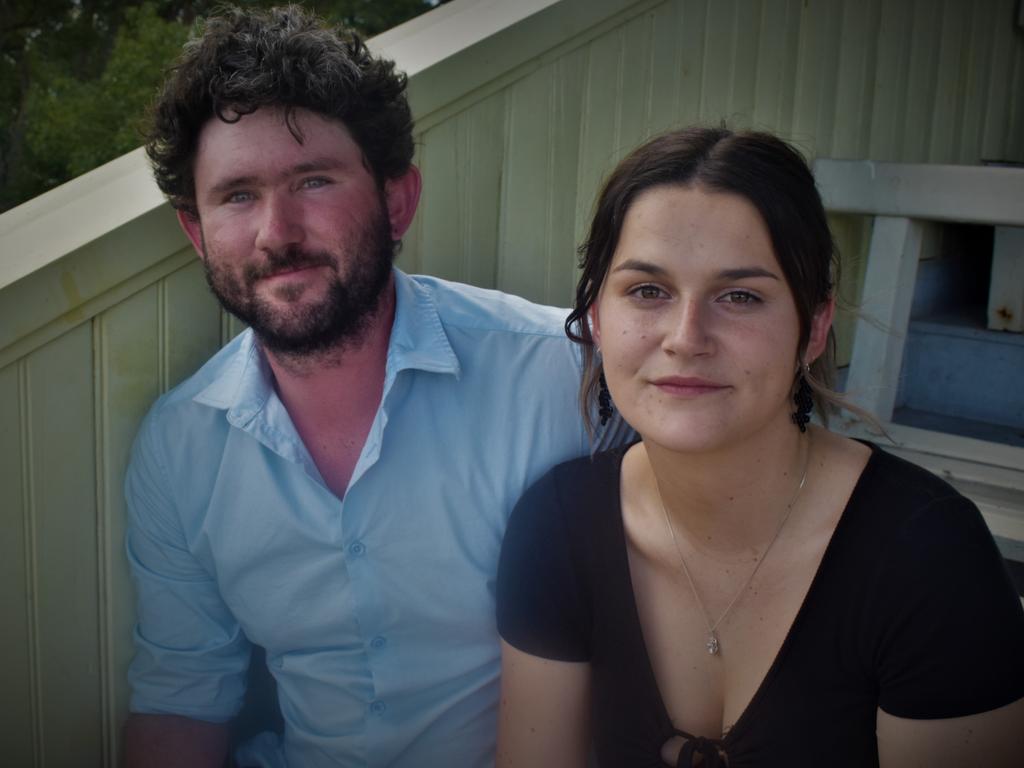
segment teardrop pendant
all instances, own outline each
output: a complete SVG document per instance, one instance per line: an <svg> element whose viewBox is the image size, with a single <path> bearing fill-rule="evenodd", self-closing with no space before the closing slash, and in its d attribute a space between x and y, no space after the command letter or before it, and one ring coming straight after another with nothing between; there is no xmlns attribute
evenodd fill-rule
<svg viewBox="0 0 1024 768"><path fill-rule="evenodd" d="M715 632L711 630L706 645L707 650L710 655L717 655L720 647L719 641Z"/></svg>

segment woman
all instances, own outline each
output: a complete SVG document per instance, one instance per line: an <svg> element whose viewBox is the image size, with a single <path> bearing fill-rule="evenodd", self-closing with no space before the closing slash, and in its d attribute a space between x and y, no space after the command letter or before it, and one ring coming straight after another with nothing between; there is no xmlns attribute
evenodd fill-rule
<svg viewBox="0 0 1024 768"><path fill-rule="evenodd" d="M941 480L876 448L806 424L812 406L824 417L839 400L831 391L834 248L811 172L799 154L772 135L692 128L655 138L625 159L605 184L585 248L576 306L566 327L582 347L586 364L582 404L587 412L596 399L604 419L614 405L642 438L631 447L560 465L526 493L509 522L498 577L498 621L503 640L503 681L498 766L585 766L591 742L600 768L677 765L794 766L1018 765L1024 747L1024 615L991 537L974 505Z"/></svg>

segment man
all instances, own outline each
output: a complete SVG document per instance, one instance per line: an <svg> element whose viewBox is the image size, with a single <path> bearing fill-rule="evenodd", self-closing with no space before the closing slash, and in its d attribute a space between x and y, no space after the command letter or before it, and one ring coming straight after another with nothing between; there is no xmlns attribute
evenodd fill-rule
<svg viewBox="0 0 1024 768"><path fill-rule="evenodd" d="M410 225L420 192L403 77L350 34L331 31L294 6L264 14L230 11L207 22L202 36L189 43L158 102L148 150L157 180L204 263L209 285L224 306L250 326L198 372L155 404L139 432L126 481L130 521L126 545L138 587L137 653L129 672L133 693L125 743L129 765L222 766L228 749L227 724L242 705L251 642L265 647L285 722L284 735L262 734L235 752L239 764L311 766L483 766L492 764L500 653L492 615L496 562L506 517L520 493L550 465L590 450L577 410L578 359L561 330L564 313L490 291L404 274L392 267L395 246Z"/></svg>

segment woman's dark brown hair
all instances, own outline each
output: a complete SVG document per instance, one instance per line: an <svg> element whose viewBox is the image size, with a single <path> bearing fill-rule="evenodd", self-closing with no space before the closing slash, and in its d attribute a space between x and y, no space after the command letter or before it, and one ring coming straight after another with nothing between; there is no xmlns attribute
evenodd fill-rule
<svg viewBox="0 0 1024 768"><path fill-rule="evenodd" d="M587 313L596 302L616 250L626 214L639 195L652 188L663 186L697 187L705 191L739 195L757 208L769 231L773 249L794 298L799 320L799 350L807 344L814 314L832 295L838 268L837 252L811 170L802 156L786 142L768 133L718 128L694 127L658 135L629 154L610 175L601 191L587 239L579 249L582 273L578 283L574 308L566 322L567 335L582 346L584 369L580 401L587 423L591 425L601 372ZM810 367L809 382L818 414L826 423L829 412L846 404L831 390L835 376L835 339L831 328L825 352Z"/></svg>

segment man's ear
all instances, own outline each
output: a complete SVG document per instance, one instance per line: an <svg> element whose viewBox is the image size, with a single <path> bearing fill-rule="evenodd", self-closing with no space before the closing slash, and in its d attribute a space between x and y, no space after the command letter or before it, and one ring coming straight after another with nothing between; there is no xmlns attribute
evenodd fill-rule
<svg viewBox="0 0 1024 768"><path fill-rule="evenodd" d="M392 241L399 241L410 226L417 207L421 189L421 177L418 168L412 164L402 176L385 181L384 188Z"/></svg>
<svg viewBox="0 0 1024 768"><path fill-rule="evenodd" d="M835 311L835 298L831 297L816 310L812 319L808 342L804 353L803 362L809 365L819 358L825 350Z"/></svg>
<svg viewBox="0 0 1024 768"><path fill-rule="evenodd" d="M203 244L203 238L199 216L178 208L176 212L179 224L191 242L201 259L205 259Z"/></svg>

